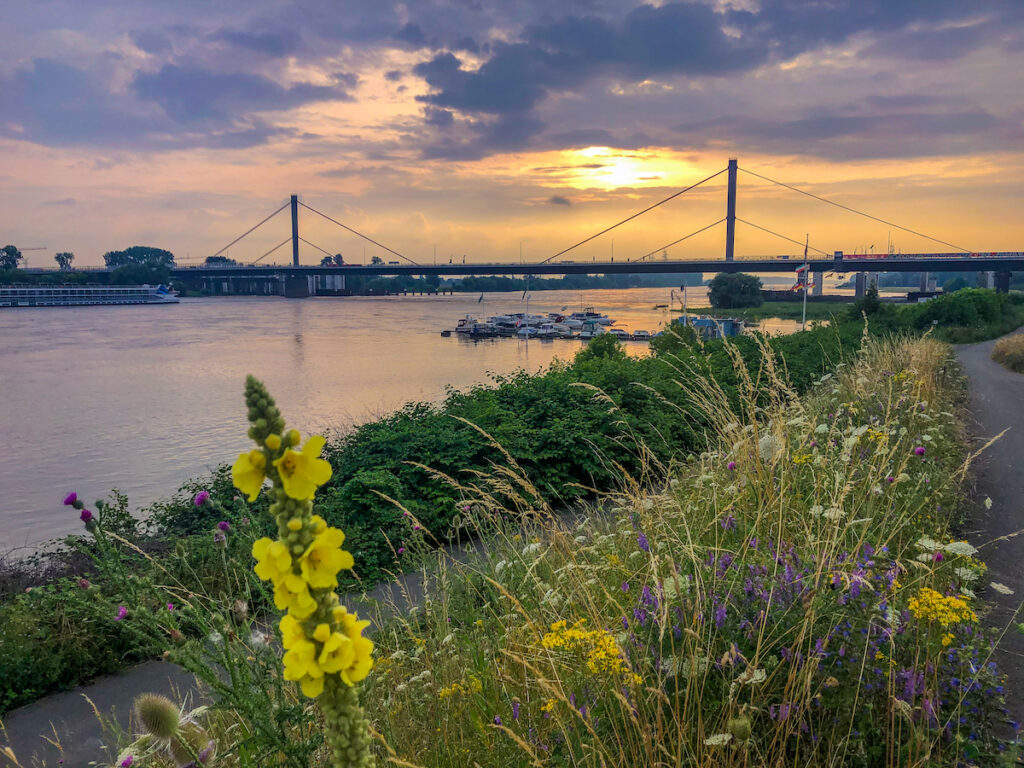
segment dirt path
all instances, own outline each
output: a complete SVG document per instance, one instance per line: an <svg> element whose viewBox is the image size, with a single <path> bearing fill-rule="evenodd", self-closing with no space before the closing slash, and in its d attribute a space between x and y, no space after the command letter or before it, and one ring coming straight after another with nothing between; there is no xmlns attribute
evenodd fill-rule
<svg viewBox="0 0 1024 768"><path fill-rule="evenodd" d="M970 409L972 419L967 425L976 448L1004 430L1009 430L979 458L973 469L976 482L975 496L977 511L968 523L969 541L977 545L1024 530L1024 375L1010 371L990 360L995 340L957 347L957 355L970 382ZM982 547L979 557L985 561L989 569L984 583L999 582L1014 590L1014 595L1003 595L990 588L985 590L984 595L994 608L986 619L994 626L1005 627L1011 620L1024 598L1024 534ZM1021 722L1024 717L1024 634L1011 626L997 652L997 663L1008 678L1006 689L1008 707L1014 719ZM984 502L987 497L992 501L991 509L987 511ZM1024 621L1024 610L1016 620Z"/></svg>

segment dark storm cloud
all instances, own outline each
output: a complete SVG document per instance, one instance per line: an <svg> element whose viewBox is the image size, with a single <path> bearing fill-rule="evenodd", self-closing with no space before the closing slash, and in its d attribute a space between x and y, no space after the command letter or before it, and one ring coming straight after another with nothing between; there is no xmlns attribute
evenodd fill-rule
<svg viewBox="0 0 1024 768"><path fill-rule="evenodd" d="M454 123L454 116L452 111L429 106L424 109L424 122L428 125L444 128L451 127Z"/></svg>
<svg viewBox="0 0 1024 768"><path fill-rule="evenodd" d="M989 149L1024 149L1024 134L1014 123L981 110L933 113L911 111L867 114L862 109L844 114L817 115L788 120L770 120L735 115L688 123L677 127L689 145L708 146L714 143L729 142L760 151L791 151L791 147L801 147L801 153L841 160L899 157L919 157L944 154L969 154L977 151L979 138L984 138Z"/></svg>
<svg viewBox="0 0 1024 768"><path fill-rule="evenodd" d="M33 141L54 146L86 145L123 148L173 149L199 146L232 149L254 146L288 133L259 117L257 112L279 110L322 99L346 98L343 89L299 84L287 89L259 76L218 74L195 69L165 67L155 74L137 76L131 93L112 92L95 73L49 59L34 59L31 65L0 79L0 113L15 117L0 123L0 134L17 139L29 135Z"/></svg>
<svg viewBox="0 0 1024 768"><path fill-rule="evenodd" d="M300 83L289 87L284 87L263 76L245 73L219 73L206 70L168 64L155 73L137 75L131 87L140 98L160 105L167 115L181 123L227 118L237 114L285 110L313 102L331 100L347 100L351 98L343 88Z"/></svg>
<svg viewBox="0 0 1024 768"><path fill-rule="evenodd" d="M302 47L302 39L299 35L292 31L258 32L249 32L223 29L209 36L211 40L224 43L271 57L282 57L295 52Z"/></svg>

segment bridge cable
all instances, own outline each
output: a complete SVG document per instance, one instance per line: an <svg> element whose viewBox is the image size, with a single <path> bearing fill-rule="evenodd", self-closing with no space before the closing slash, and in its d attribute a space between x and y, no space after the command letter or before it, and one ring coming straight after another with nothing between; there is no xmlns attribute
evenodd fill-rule
<svg viewBox="0 0 1024 768"><path fill-rule="evenodd" d="M638 212L575 244L537 263L538 264L544 264L628 222L662 205L720 175L728 169L724 168L719 171L692 185L678 191L666 198Z"/></svg>
<svg viewBox="0 0 1024 768"><path fill-rule="evenodd" d="M406 261L415 266L422 266L422 265L390 248L325 214L315 209L299 200L300 205L356 235L382 248L392 254Z"/></svg>
<svg viewBox="0 0 1024 768"><path fill-rule="evenodd" d="M768 229L741 218L737 217L736 220L750 226L795 244L806 247L828 257L832 255L814 246L809 246L809 243L799 241Z"/></svg>
<svg viewBox="0 0 1024 768"><path fill-rule="evenodd" d="M662 251L692 237L716 226L726 221L725 216L723 218L713 223L708 225L672 242L658 248L636 259L636 263L642 261L653 255L659 251Z"/></svg>
<svg viewBox="0 0 1024 768"><path fill-rule="evenodd" d="M259 227L261 226L283 210L288 207L290 203L286 203L276 210L257 224L238 237L226 246L221 249L214 254L210 258L218 256L239 241Z"/></svg>
<svg viewBox="0 0 1024 768"><path fill-rule="evenodd" d="M302 242L322 252L329 256L334 256L330 252L315 244L299 236L298 239Z"/></svg>
<svg viewBox="0 0 1024 768"><path fill-rule="evenodd" d="M880 218L845 205L814 194L782 182L774 180L745 168L740 168L743 172L769 182L783 187L842 209L887 225L909 233L956 249L968 253L974 252L969 249L939 239Z"/></svg>
<svg viewBox="0 0 1024 768"><path fill-rule="evenodd" d="M252 262L250 262L250 266L254 266L256 264L264 258L280 248L291 241L292 238L290 236L274 247Z"/></svg>

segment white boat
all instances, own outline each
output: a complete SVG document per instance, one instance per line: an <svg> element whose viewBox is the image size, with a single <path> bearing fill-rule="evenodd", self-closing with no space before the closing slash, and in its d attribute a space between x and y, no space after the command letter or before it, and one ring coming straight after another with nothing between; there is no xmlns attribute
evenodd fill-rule
<svg viewBox="0 0 1024 768"><path fill-rule="evenodd" d="M516 335L521 338L536 338L538 335L538 328L536 327L523 325L519 328Z"/></svg>
<svg viewBox="0 0 1024 768"><path fill-rule="evenodd" d="M651 335L648 331L644 330L637 330L632 333L632 339L639 341L650 341Z"/></svg>
<svg viewBox="0 0 1024 768"><path fill-rule="evenodd" d="M584 323L584 325L578 337L582 340L590 340L608 332L605 327L592 322Z"/></svg>
<svg viewBox="0 0 1024 768"><path fill-rule="evenodd" d="M615 320L611 319L606 315L596 312L593 307L585 307L582 311L573 313L568 317L583 322L593 322L601 325L608 326L614 324Z"/></svg>
<svg viewBox="0 0 1024 768"><path fill-rule="evenodd" d="M0 286L0 307L40 307L106 305L153 304L173 304L181 301L176 292L162 285L120 286L92 285L12 285Z"/></svg>
<svg viewBox="0 0 1024 768"><path fill-rule="evenodd" d="M621 341L625 341L631 339L630 333L624 329L618 328L608 328L606 332L614 336Z"/></svg>

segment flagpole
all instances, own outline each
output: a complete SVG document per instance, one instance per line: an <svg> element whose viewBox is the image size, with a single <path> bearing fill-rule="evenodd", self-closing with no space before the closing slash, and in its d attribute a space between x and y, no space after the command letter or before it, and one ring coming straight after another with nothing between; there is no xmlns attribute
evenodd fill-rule
<svg viewBox="0 0 1024 768"><path fill-rule="evenodd" d="M810 275L809 268L807 261L809 241L809 234L808 232L805 242L805 251L804 255L805 259L804 270L803 289L802 331L806 329L806 318L807 296L809 285L809 279Z"/></svg>

